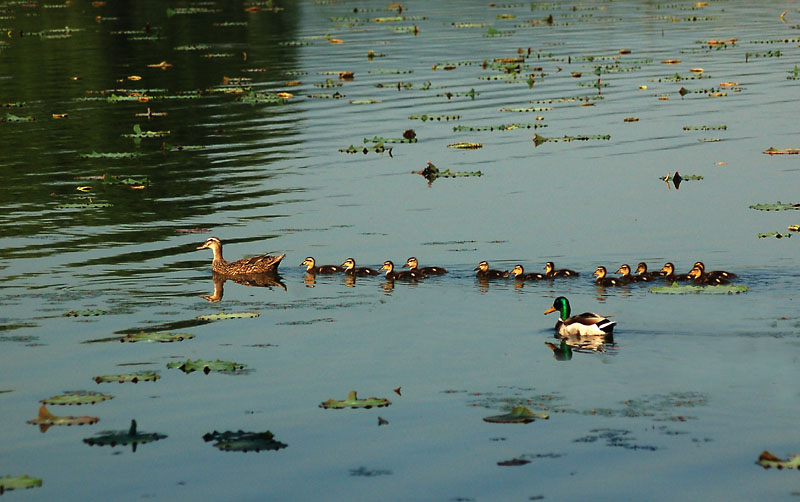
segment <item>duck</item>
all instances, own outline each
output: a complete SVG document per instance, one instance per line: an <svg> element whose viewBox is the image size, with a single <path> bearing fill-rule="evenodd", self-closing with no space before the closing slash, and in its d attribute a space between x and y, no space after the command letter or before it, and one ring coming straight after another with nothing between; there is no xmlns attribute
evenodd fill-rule
<svg viewBox="0 0 800 502"><path fill-rule="evenodd" d="M426 276L420 272L412 270L402 271L395 271L393 262L388 260L383 263L383 265L380 270L386 270L386 278L389 280L416 280L425 278Z"/></svg>
<svg viewBox="0 0 800 502"><path fill-rule="evenodd" d="M342 266L344 269L344 273L349 276L376 276L380 275L380 271L367 267L356 267L356 261L351 257L346 259Z"/></svg>
<svg viewBox="0 0 800 502"><path fill-rule="evenodd" d="M701 267L695 266L691 269L688 275L692 278L695 284L702 285L716 285L727 284L730 282L728 279L721 276L712 276L708 273L705 273Z"/></svg>
<svg viewBox="0 0 800 502"><path fill-rule="evenodd" d="M665 281L670 282L685 282L693 280L689 274L675 274L674 271L675 268L673 262L666 262L661 271Z"/></svg>
<svg viewBox="0 0 800 502"><path fill-rule="evenodd" d="M560 317L555 326L555 330L559 336L564 337L579 335L579 336L604 335L612 334L616 323L605 317L591 312L587 312L574 316L570 316L571 310L569 302L567 298L562 296L555 299L552 306L543 313L548 314L554 312L560 312Z"/></svg>
<svg viewBox="0 0 800 502"><path fill-rule="evenodd" d="M574 270L566 269L555 269L554 262L548 261L544 267L545 273L544 275L548 278L573 277L577 276L580 274Z"/></svg>
<svg viewBox="0 0 800 502"><path fill-rule="evenodd" d="M536 273L531 273L525 274L523 266L519 264L516 264L510 273L515 279L520 280L542 280L547 278L544 274Z"/></svg>
<svg viewBox="0 0 800 502"><path fill-rule="evenodd" d="M637 280L645 282L654 280L654 279L662 277L660 272L648 272L648 268L645 262L639 262L637 266L636 272L636 276Z"/></svg>
<svg viewBox="0 0 800 502"><path fill-rule="evenodd" d="M627 264L622 264L615 273L622 274L619 279L626 283L638 282L638 277L631 274L631 267Z"/></svg>
<svg viewBox="0 0 800 502"><path fill-rule="evenodd" d="M626 282L621 279L606 276L607 272L606 268L603 266L598 266L595 271L592 275L596 275L595 283L600 286L620 286L625 284Z"/></svg>
<svg viewBox="0 0 800 502"><path fill-rule="evenodd" d="M417 271L421 272L425 275L440 275L448 273L445 268L437 266L430 266L426 267L418 268L418 261L416 257L411 257L407 259L404 267L409 267L413 271Z"/></svg>
<svg viewBox="0 0 800 502"><path fill-rule="evenodd" d="M737 277L737 275L733 273L725 271L713 271L705 272L705 266L702 261L698 261L694 263L694 267L698 267L702 273L704 273L710 277L714 278L718 277L727 280L729 280Z"/></svg>
<svg viewBox="0 0 800 502"><path fill-rule="evenodd" d="M312 274L330 274L342 272L345 270L342 266L330 265L324 265L316 266L314 257L306 257L300 266L307 266L307 273Z"/></svg>
<svg viewBox="0 0 800 502"><path fill-rule="evenodd" d="M285 254L281 254L277 256L266 254L243 259L232 262L227 262L223 257L221 240L215 237L211 237L206 240L204 244L196 249L203 249L210 248L213 252L212 271L227 276L248 275L272 273L277 273L277 269Z"/></svg>
<svg viewBox="0 0 800 502"><path fill-rule="evenodd" d="M478 265L473 271L477 271L476 276L481 279L507 278L510 274L506 271L495 270L489 268L489 264L485 261L481 261Z"/></svg>

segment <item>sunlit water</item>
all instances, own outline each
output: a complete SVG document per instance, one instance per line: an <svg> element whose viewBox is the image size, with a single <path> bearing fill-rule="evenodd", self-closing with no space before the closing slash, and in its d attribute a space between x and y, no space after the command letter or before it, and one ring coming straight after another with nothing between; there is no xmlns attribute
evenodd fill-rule
<svg viewBox="0 0 800 502"><path fill-rule="evenodd" d="M0 473L43 478L43 487L7 496L49 500L110 499L334 500L725 499L788 498L800 490L795 473L763 469L755 463L763 449L783 457L800 451L796 437L798 344L796 239L757 238L799 222L796 213L754 211L751 203L797 202L797 157L761 154L768 148L797 148L797 82L799 9L791 2L614 2L496 4L474 2L404 3L403 21L376 22L399 14L380 2L286 2L281 12L245 12L246 4L182 3L142 2L96 6L82 0L71 5L0 3L0 101L4 106L0 137L0 309ZM589 275L601 263L611 269L645 260L653 270L672 260L683 273L697 260L737 273L750 292L739 295L657 295L645 285L598 289ZM553 358L553 318L541 315L562 294L574 308L615 316L618 331L602 352L576 351L568 361ZM195 250L211 234L223 240L228 260L272 251L288 254L280 269L287 290L225 283L222 301L212 304L211 252ZM446 266L450 274L411 284L366 277L349 284L341 275L319 276L313 284L297 265L309 254L325 265L353 256L362 267L418 256L422 264ZM25 422L36 417L40 400L77 388L113 394L114 400L81 407L49 406L54 415L97 415L97 425L40 429ZM476 281L472 268L483 259L504 270L518 263L537 273L547 260L582 272L578 279L525 283ZM213 430L271 431L287 448L256 453L220 452L202 437ZM141 430L169 436L136 448L89 446L81 440L105 430L126 430L133 418ZM184 373L165 364L186 359L223 359L249 365L243 375ZM318 404L352 391L393 401L386 409L323 410ZM551 418L526 425L497 425L482 421L519 401ZM170 344L94 342L144 330L193 333L196 338ZM382 153L340 153L375 136L397 138L413 127L419 140ZM143 370L159 370L160 381L97 385L94 376ZM415 173L431 161L441 170L482 172L482 177L443 178L430 183ZM519 55L527 56L517 80L484 63ZM248 104L237 90L294 94L287 102ZM80 177L105 175L150 180L142 190ZM455 125L540 124L506 131L454 131ZM610 135L610 140L533 143L533 133L546 137ZM259 312L258 318L201 322L196 317L221 312ZM671 189L658 178L676 172L704 177ZM166 137L131 140L134 123L147 131L170 131ZM92 153L135 152L135 158L80 158ZM90 201L112 206L65 210L57 205ZM422 122L411 115L460 115L459 119ZM459 141L483 143L478 151L446 148ZM133 90L151 101L110 101ZM104 315L68 317L64 313L97 309ZM439 95L475 90L475 98ZM553 108L527 112L500 111L504 108ZM514 458L530 461L519 466L498 465ZM354 71L354 80L338 80L341 71ZM149 109L167 116L137 117ZM683 130L724 124L726 129ZM711 47L708 40L739 41Z"/></svg>

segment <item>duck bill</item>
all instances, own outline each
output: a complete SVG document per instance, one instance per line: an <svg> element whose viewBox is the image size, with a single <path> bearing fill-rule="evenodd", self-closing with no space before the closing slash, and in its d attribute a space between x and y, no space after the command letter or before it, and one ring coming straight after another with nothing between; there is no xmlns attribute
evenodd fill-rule
<svg viewBox="0 0 800 502"><path fill-rule="evenodd" d="M208 244L203 244L202 246L195 248L198 250L205 249L209 247Z"/></svg>
<svg viewBox="0 0 800 502"><path fill-rule="evenodd" d="M600 272L599 271L595 271L592 275L593 276L599 276L600 274Z"/></svg>
<svg viewBox="0 0 800 502"><path fill-rule="evenodd" d="M543 313L546 315L557 311L557 309L551 306L551 307Z"/></svg>
<svg viewBox="0 0 800 502"><path fill-rule="evenodd" d="M473 269L473 271L477 271L480 270L480 267L477 267Z"/></svg>

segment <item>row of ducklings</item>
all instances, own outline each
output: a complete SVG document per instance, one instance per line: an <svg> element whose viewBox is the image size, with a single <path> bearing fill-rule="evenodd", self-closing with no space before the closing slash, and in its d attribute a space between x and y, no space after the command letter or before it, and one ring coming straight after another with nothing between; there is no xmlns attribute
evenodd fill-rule
<svg viewBox="0 0 800 502"><path fill-rule="evenodd" d="M409 270L394 270L395 267L393 262L388 260L383 263L382 267L378 270L367 267L357 267L354 258L348 258L340 265L316 265L316 260L312 257L306 257L300 266L306 266L306 272L313 275L320 274L328 274L343 273L347 275L362 277L380 275L381 271L385 271L386 278L392 280L416 280L425 278L432 275L441 275L447 273L446 269L438 266L420 267L416 257L409 257L403 267L409 267Z"/></svg>

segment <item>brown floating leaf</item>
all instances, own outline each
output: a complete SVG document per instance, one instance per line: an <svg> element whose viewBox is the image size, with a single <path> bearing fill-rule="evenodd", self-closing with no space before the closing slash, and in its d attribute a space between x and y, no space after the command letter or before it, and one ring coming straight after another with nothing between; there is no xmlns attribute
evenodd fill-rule
<svg viewBox="0 0 800 502"><path fill-rule="evenodd" d="M640 118L636 117L626 117L625 119L624 117L624 122L638 122Z"/></svg>
<svg viewBox="0 0 800 502"><path fill-rule="evenodd" d="M342 72L338 72L338 78L341 80L353 80L354 78L354 72L352 71L346 71Z"/></svg>
<svg viewBox="0 0 800 502"><path fill-rule="evenodd" d="M45 433L51 426L58 425L65 425L69 426L74 425L81 425L94 424L99 421L99 417L81 416L77 417L69 416L56 416L49 412L43 404L39 410L38 415L36 419L28 420L27 423L41 426L40 427L40 432Z"/></svg>
<svg viewBox="0 0 800 502"><path fill-rule="evenodd" d="M673 65L674 64L679 64L681 61L677 59L669 59L661 62L661 64Z"/></svg>
<svg viewBox="0 0 800 502"><path fill-rule="evenodd" d="M791 469L796 469L800 470L800 455L795 455L788 459L782 459L765 450L759 457L759 459L756 463L767 469L774 467L780 470L784 468Z"/></svg>

